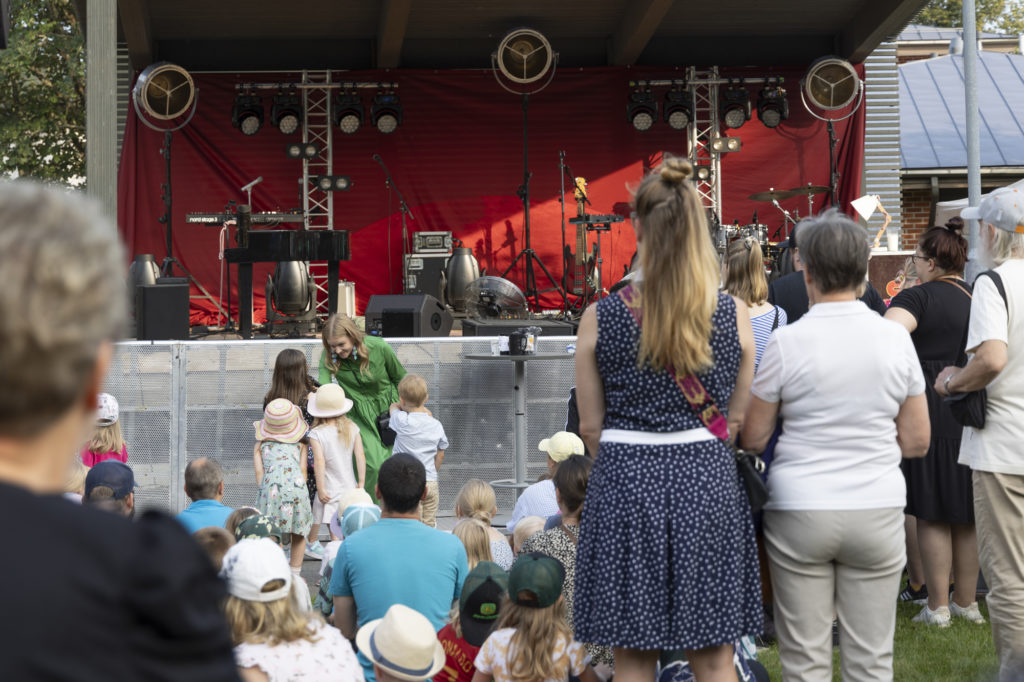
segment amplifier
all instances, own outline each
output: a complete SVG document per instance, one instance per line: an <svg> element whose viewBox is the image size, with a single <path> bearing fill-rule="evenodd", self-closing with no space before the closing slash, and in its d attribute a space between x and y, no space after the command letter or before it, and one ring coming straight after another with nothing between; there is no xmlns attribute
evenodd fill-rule
<svg viewBox="0 0 1024 682"><path fill-rule="evenodd" d="M437 299L429 295L416 294L412 295L372 295L365 310L365 326L367 333L387 337L439 337L448 336L452 326L452 315Z"/></svg>
<svg viewBox="0 0 1024 682"><path fill-rule="evenodd" d="M451 254L453 244L451 231L422 231L412 233L412 250L414 254L433 253Z"/></svg>
<svg viewBox="0 0 1024 682"><path fill-rule="evenodd" d="M404 294L427 294L443 302L445 301L445 292L446 284L445 271L450 254L446 253L438 253L434 254L411 254L405 256L405 273Z"/></svg>

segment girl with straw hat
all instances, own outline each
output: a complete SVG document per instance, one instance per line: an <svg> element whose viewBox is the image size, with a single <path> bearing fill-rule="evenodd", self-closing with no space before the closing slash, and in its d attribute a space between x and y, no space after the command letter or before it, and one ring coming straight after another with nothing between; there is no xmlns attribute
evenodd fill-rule
<svg viewBox="0 0 1024 682"><path fill-rule="evenodd" d="M254 423L256 442L253 453L255 473L259 486L258 507L282 532L282 545L287 544L285 539L290 533L291 555L291 571L298 576L301 568L306 538L312 523L312 512L306 486L307 467L305 448L307 427L299 408L285 398L273 400L266 406L263 419Z"/></svg>
<svg viewBox="0 0 1024 682"><path fill-rule="evenodd" d="M353 401L347 398L342 387L335 384L324 384L308 396L307 410L314 419L314 427L309 434L313 453L317 495L313 502L313 523L316 528L321 523L329 523L338 508L338 500L347 492L364 487L366 471L366 461L359 427L345 415L353 408ZM341 539L332 533L332 540Z"/></svg>

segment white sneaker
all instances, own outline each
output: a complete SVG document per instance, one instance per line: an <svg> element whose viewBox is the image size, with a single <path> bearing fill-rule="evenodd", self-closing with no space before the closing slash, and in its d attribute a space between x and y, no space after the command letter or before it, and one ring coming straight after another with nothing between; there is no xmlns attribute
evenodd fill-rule
<svg viewBox="0 0 1024 682"><path fill-rule="evenodd" d="M978 605L976 601L965 607L958 606L954 601L950 601L950 607L951 615L965 619L973 623L980 624L986 623L985 619L980 612Z"/></svg>
<svg viewBox="0 0 1024 682"><path fill-rule="evenodd" d="M913 622L925 623L925 625L936 626L942 628L950 627L951 621L950 609L946 606L941 606L937 609L933 611L926 604L917 615L912 618Z"/></svg>
<svg viewBox="0 0 1024 682"><path fill-rule="evenodd" d="M322 560L324 550L322 545L318 540L312 543L307 543L305 546L304 554L306 558L318 560Z"/></svg>

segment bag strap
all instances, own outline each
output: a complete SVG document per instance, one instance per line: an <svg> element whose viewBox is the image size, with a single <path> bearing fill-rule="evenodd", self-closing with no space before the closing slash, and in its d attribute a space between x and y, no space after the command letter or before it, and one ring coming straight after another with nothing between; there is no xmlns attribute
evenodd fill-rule
<svg viewBox="0 0 1024 682"><path fill-rule="evenodd" d="M993 281L1006 307L1008 313L1008 300L1004 285L1000 274L994 270L988 270L979 274L978 277L986 275Z"/></svg>
<svg viewBox="0 0 1024 682"><path fill-rule="evenodd" d="M973 298L971 293L954 278L950 277L943 277L938 280L943 281L948 283L954 286L963 292L969 299Z"/></svg>
<svg viewBox="0 0 1024 682"><path fill-rule="evenodd" d="M578 538L570 531L565 527L564 523L560 523L557 527L569 538L574 545L578 545Z"/></svg>
<svg viewBox="0 0 1024 682"><path fill-rule="evenodd" d="M775 312L772 326L770 331L774 331L778 327L779 319L779 307L775 304Z"/></svg>
<svg viewBox="0 0 1024 682"><path fill-rule="evenodd" d="M729 436L727 421L718 407L696 375L692 374L682 377L677 374L674 367L668 365L666 369L675 383L679 388L703 425L714 435L732 448L733 444ZM618 292L620 296L626 305L638 327L642 328L642 302L640 292L632 282Z"/></svg>

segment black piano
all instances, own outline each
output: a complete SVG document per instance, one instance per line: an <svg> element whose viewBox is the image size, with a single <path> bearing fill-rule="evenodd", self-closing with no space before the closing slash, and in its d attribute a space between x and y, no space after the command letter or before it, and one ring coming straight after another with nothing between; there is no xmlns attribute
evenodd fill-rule
<svg viewBox="0 0 1024 682"><path fill-rule="evenodd" d="M252 264L256 262L306 261L326 261L328 265L328 313L336 313L338 305L339 263L351 259L348 231L336 230L247 230L237 238L243 246L224 249L226 262L238 264L239 299L239 332L243 339L252 338Z"/></svg>

